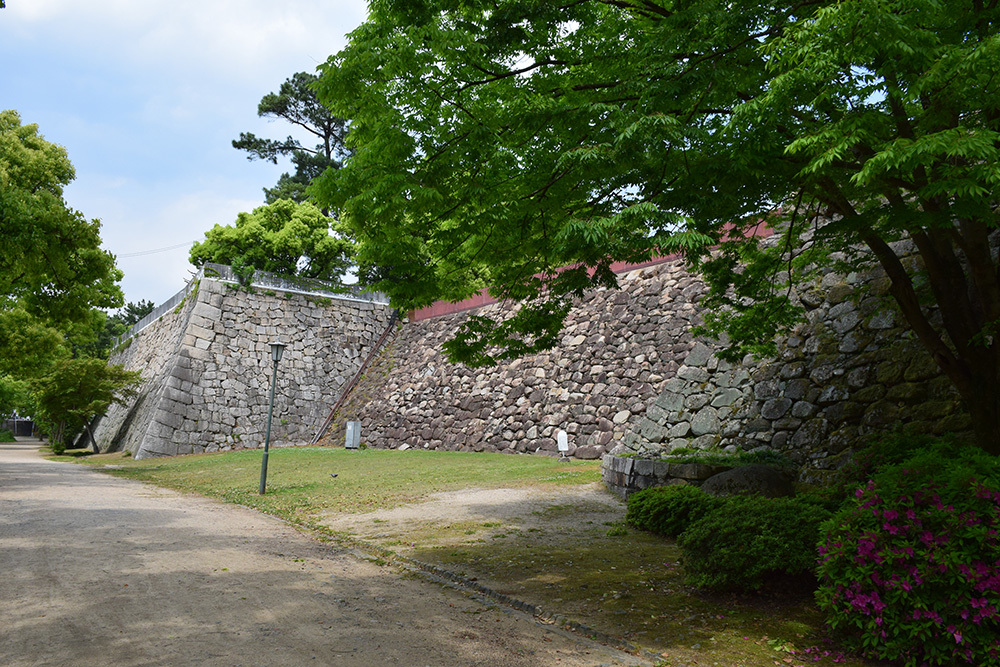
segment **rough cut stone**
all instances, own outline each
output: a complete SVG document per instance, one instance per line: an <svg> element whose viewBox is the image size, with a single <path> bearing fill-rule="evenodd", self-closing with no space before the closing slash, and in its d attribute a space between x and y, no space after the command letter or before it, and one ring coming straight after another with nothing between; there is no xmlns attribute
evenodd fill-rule
<svg viewBox="0 0 1000 667"><path fill-rule="evenodd" d="M708 434L715 434L719 432L720 424L717 409L710 407L705 407L697 413L691 421L691 432L696 436L700 436Z"/></svg>
<svg viewBox="0 0 1000 667"><path fill-rule="evenodd" d="M711 401L711 406L716 407L727 407L732 405L743 398L743 392L734 388L724 388L715 393Z"/></svg>
<svg viewBox="0 0 1000 667"><path fill-rule="evenodd" d="M605 452L605 448L603 446L595 445L588 445L586 446L577 447L575 454L575 458L586 460L592 460L601 458Z"/></svg>
<svg viewBox="0 0 1000 667"><path fill-rule="evenodd" d="M775 420L784 416L792 406L792 400L788 398L771 398L764 402L761 408L761 416L766 419L771 420Z"/></svg>
<svg viewBox="0 0 1000 667"><path fill-rule="evenodd" d="M615 414L613 419L613 423L619 425L623 424L628 421L631 416L631 412L628 410L621 410Z"/></svg>
<svg viewBox="0 0 1000 667"><path fill-rule="evenodd" d="M678 463L670 463L668 469L671 476L682 479L689 480L706 480L719 472L719 468L705 464L695 463L686 464Z"/></svg>
<svg viewBox="0 0 1000 667"><path fill-rule="evenodd" d="M712 350L704 344L699 341L684 360L684 364L691 367L698 367L705 366L713 354Z"/></svg>
<svg viewBox="0 0 1000 667"><path fill-rule="evenodd" d="M687 366L683 366L677 371L677 376L681 379L699 383L706 382L709 378L708 372L702 368Z"/></svg>

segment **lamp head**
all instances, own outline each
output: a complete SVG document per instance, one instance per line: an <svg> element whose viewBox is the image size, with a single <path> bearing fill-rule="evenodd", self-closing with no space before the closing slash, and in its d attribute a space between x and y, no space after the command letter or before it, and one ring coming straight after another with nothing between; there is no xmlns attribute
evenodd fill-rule
<svg viewBox="0 0 1000 667"><path fill-rule="evenodd" d="M280 361L282 357L283 351L286 346L285 344L279 341L269 343L273 361L276 365Z"/></svg>

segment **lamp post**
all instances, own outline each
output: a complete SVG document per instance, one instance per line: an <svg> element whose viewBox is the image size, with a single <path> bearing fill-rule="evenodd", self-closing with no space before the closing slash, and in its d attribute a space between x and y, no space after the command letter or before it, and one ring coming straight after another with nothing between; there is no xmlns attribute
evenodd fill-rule
<svg viewBox="0 0 1000 667"><path fill-rule="evenodd" d="M269 408L264 449L260 479L259 494L264 495L265 493L269 446L273 410L276 379L276 374L278 363L281 359L285 345L279 341L275 341L270 343L273 366L270 391Z"/></svg>

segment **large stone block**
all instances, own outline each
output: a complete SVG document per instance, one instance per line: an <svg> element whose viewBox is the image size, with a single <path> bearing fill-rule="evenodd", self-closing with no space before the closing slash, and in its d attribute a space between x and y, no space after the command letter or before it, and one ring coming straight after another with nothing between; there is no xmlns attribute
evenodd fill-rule
<svg viewBox="0 0 1000 667"><path fill-rule="evenodd" d="M710 407L704 407L697 413L691 421L691 432L696 436L700 436L710 434L717 434L720 429L720 423L717 409Z"/></svg>

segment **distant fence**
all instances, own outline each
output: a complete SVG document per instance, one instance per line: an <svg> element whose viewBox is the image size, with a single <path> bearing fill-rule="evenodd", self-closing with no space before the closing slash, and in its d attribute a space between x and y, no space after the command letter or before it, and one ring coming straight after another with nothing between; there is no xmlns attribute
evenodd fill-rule
<svg viewBox="0 0 1000 667"><path fill-rule="evenodd" d="M357 285L335 285L325 281L280 275L262 271L255 271L250 282L252 287L306 295L321 296L328 298L374 303L389 304L388 296L380 292L371 292ZM205 278L233 284L240 284L239 280L231 267L225 265L206 263L185 287L131 327L128 331L115 341L116 346L135 336L166 313L177 307L194 288L198 281Z"/></svg>
<svg viewBox="0 0 1000 667"><path fill-rule="evenodd" d="M8 430L16 437L31 437L34 431L34 422L30 419L25 419L17 418L15 419L6 419L0 422L0 430Z"/></svg>

